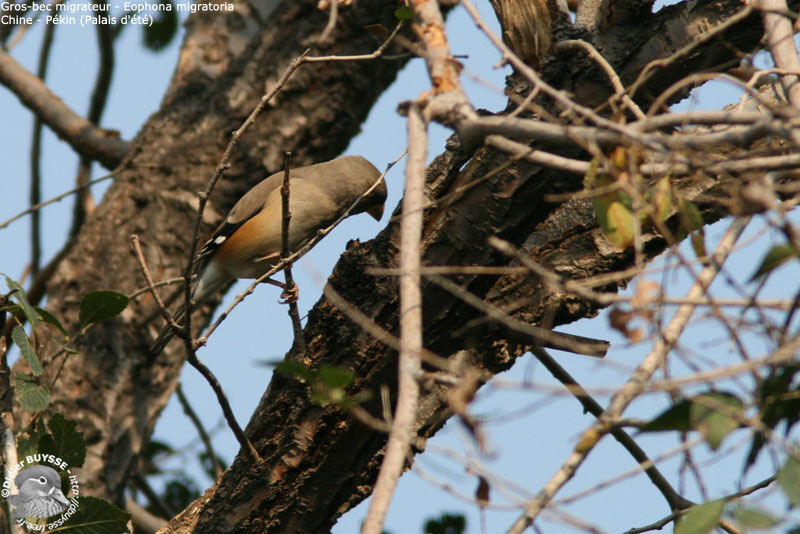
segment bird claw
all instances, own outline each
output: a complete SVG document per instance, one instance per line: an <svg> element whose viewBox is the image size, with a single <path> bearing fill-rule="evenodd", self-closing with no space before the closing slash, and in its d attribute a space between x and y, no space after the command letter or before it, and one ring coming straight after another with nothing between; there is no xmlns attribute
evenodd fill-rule
<svg viewBox="0 0 800 534"><path fill-rule="evenodd" d="M299 289L297 285L294 284L290 287L285 287L280 296L279 304L293 304L297 302L299 297Z"/></svg>

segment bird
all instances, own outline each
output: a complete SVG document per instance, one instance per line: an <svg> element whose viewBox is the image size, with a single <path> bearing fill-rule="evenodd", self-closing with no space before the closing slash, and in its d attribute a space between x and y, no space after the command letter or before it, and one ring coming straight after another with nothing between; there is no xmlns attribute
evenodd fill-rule
<svg viewBox="0 0 800 534"><path fill-rule="evenodd" d="M233 207L197 255L198 275L192 285L192 300L196 305L201 303L227 283L238 278L259 278L281 261L283 211L281 188L284 178L284 170L269 176L250 189ZM364 157L347 155L329 161L291 169L289 184L289 210L291 215L288 234L288 246L290 253L298 250L321 231L334 223L351 207L349 216L365 212L377 220L381 219L387 194L386 183L378 169ZM150 347L150 355L154 357L160 353L176 332L169 324ZM185 313L185 305L174 316L177 323ZM270 284L281 285L277 282L267 279Z"/></svg>
<svg viewBox="0 0 800 534"><path fill-rule="evenodd" d="M19 472L15 479L15 484L19 490L18 494L9 496L7 501L17 509L16 513L18 517L46 518L57 514L67 509L70 504L61 490L61 480L59 475L53 468L43 465L34 465Z"/></svg>

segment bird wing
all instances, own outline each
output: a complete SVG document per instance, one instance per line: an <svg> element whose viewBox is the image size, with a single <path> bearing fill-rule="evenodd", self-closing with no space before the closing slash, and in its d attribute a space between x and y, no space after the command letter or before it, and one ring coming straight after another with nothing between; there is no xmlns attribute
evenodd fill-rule
<svg viewBox="0 0 800 534"><path fill-rule="evenodd" d="M300 225L293 223L290 238L292 249L311 238L318 230L333 222L350 203L355 201L366 189L363 183L364 178L369 186L380 174L376 168L364 158L359 156L343 156L333 160L291 170L290 196L293 215L304 214L303 221ZM279 171L262 180L238 201L198 254L199 272L203 271L209 260L237 230L264 210L267 204L280 206L280 189L284 176L284 171ZM256 262L273 261L277 255L271 249L262 257L255 258ZM385 184L380 184L383 189L385 198ZM308 208L303 211L301 204Z"/></svg>
<svg viewBox="0 0 800 534"><path fill-rule="evenodd" d="M249 220L256 216L264 207L266 199L272 194L279 189L282 183L283 171L271 175L257 184L237 202L223 221L217 228L198 254L198 261L201 267L214 253L238 229Z"/></svg>

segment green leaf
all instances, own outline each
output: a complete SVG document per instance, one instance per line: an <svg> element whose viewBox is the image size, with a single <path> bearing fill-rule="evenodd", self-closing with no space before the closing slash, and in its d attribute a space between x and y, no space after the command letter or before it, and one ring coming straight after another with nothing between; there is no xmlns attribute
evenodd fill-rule
<svg viewBox="0 0 800 534"><path fill-rule="evenodd" d="M790 455L785 465L778 473L777 478L778 482L786 496L794 506L800 506L800 463L794 456Z"/></svg>
<svg viewBox="0 0 800 534"><path fill-rule="evenodd" d="M178 27L178 18L175 6L170 0L161 0L160 5L165 7L163 9L149 14L153 19L152 24L143 27L143 43L146 48L155 52L159 51L166 47L173 39L177 33Z"/></svg>
<svg viewBox="0 0 800 534"><path fill-rule="evenodd" d="M690 424L693 429L700 431L712 450L717 450L726 436L740 426L739 420L731 416L736 414L743 415L744 406L741 400L729 393L714 392L693 397L690 409Z"/></svg>
<svg viewBox="0 0 800 534"><path fill-rule="evenodd" d="M39 440L43 435L47 435L47 430L41 418L38 418L36 427L34 428L29 427L18 435L17 444L17 453L19 459L38 452L38 444Z"/></svg>
<svg viewBox="0 0 800 534"><path fill-rule="evenodd" d="M80 320L81 326L86 326L93 323L97 323L114 317L121 313L128 305L129 300L126 295L112 291L95 291L87 294L83 297L80 303Z"/></svg>
<svg viewBox="0 0 800 534"><path fill-rule="evenodd" d="M589 163L591 164L589 168L584 176L583 185L586 190L590 190L595 188L598 176L600 164L599 160L596 158L592 158Z"/></svg>
<svg viewBox="0 0 800 534"><path fill-rule="evenodd" d="M23 327L16 325L12 331L12 338L14 342L19 348L21 354L29 365L33 374L37 377L42 373L43 369L40 361L34 350L31 346Z"/></svg>
<svg viewBox="0 0 800 534"><path fill-rule="evenodd" d="M168 480L165 485L162 495L162 499L169 508L173 510L182 510L200 496L201 492L196 482L191 478L182 473L174 474L174 478Z"/></svg>
<svg viewBox="0 0 800 534"><path fill-rule="evenodd" d="M18 458L23 458L29 455L32 455L37 452L38 448L38 436L33 436L31 437L22 437L17 440L17 454Z"/></svg>
<svg viewBox="0 0 800 534"><path fill-rule="evenodd" d="M130 519L130 515L104 500L94 497L78 497L78 506L76 511L63 526L47 531L54 532L81 534L119 534L123 532L128 533L127 523Z"/></svg>
<svg viewBox="0 0 800 534"><path fill-rule="evenodd" d="M39 318L34 309L29 303L25 292L22 286L7 276L5 276L6 282L9 289L12 293L15 299L21 307L24 315L34 328L35 327Z"/></svg>
<svg viewBox="0 0 800 534"><path fill-rule="evenodd" d="M690 233L690 238L693 249L697 257L702 260L706 259L708 256L705 244L705 238L703 229Z"/></svg>
<svg viewBox="0 0 800 534"><path fill-rule="evenodd" d="M344 367L329 365L323 365L319 370L318 377L321 382L328 387L333 389L336 388L340 389L348 387L352 383L354 376L353 371Z"/></svg>
<svg viewBox="0 0 800 534"><path fill-rule="evenodd" d="M677 534L705 534L711 531L717 524L723 512L724 504L723 500L717 500L693 507L683 516L678 521L674 533Z"/></svg>
<svg viewBox="0 0 800 534"><path fill-rule="evenodd" d="M690 422L690 415L691 401L684 400L666 410L645 425L639 428L643 432L668 431L678 431L685 432L691 429Z"/></svg>
<svg viewBox="0 0 800 534"><path fill-rule="evenodd" d="M800 364L795 363L772 368L767 376L759 380L756 392L756 399L759 412L758 416L762 424L773 431L781 422L785 423L784 433L788 435L790 431L800 420L800 383L795 379L800 377ZM768 441L766 435L761 432L754 432L750 449L745 461L745 471L754 464L759 454Z"/></svg>
<svg viewBox="0 0 800 534"><path fill-rule="evenodd" d="M702 229L704 223L702 214L695 204L687 200L680 199L679 204L679 212L682 224L687 232L691 232Z"/></svg>
<svg viewBox="0 0 800 534"><path fill-rule="evenodd" d="M723 439L732 431L739 427L739 421L731 415L743 413L744 407L742 401L732 394L721 392L713 392L696 396L690 399L683 400L674 405L640 428L641 432L675 431L685 432L691 430L700 431L711 448L715 450L719 447Z"/></svg>
<svg viewBox="0 0 800 534"><path fill-rule="evenodd" d="M55 316L45 309L37 306L33 307L39 319L57 328L64 336L68 338L68 334L62 324ZM0 308L0 310L14 314L14 315L25 316L25 312L19 304L12 305Z"/></svg>
<svg viewBox="0 0 800 534"><path fill-rule="evenodd" d="M398 20L403 21L407 21L413 18L413 12L410 7L406 6L402 6L395 11L395 16Z"/></svg>
<svg viewBox="0 0 800 534"><path fill-rule="evenodd" d="M82 433L76 430L77 426L76 421L66 419L61 413L55 413L50 419L48 425L50 433L40 438L39 443L39 452L44 453L53 454L68 463L70 467L82 467L84 463L87 449L86 443Z"/></svg>
<svg viewBox="0 0 800 534"><path fill-rule="evenodd" d="M42 320L42 321L55 327L63 334L66 339L70 338L66 330L59 320L55 316L45 309L40 307L34 307L34 308Z"/></svg>
<svg viewBox="0 0 800 534"><path fill-rule="evenodd" d="M160 455L170 455L176 452L170 444L155 439L151 439L140 455L145 459L147 464L152 464L152 469L148 470L146 474L160 473L158 466L160 462L156 461L156 457Z"/></svg>
<svg viewBox="0 0 800 534"><path fill-rule="evenodd" d="M731 516L735 523L747 530L763 530L771 528L781 523L781 519L759 508L751 508L741 507L734 510Z"/></svg>
<svg viewBox="0 0 800 534"><path fill-rule="evenodd" d="M15 374L15 386L19 403L24 410L33 411L41 411L47 408L50 398L49 390L45 387L37 384L32 376L19 373Z"/></svg>
<svg viewBox="0 0 800 534"><path fill-rule="evenodd" d="M466 517L461 514L454 514L444 513L438 518L430 518L425 521L424 528L424 532L428 534L462 534L466 532L467 522Z"/></svg>
<svg viewBox="0 0 800 534"><path fill-rule="evenodd" d="M285 359L275 366L275 371L286 376L308 382L312 381L313 375L307 366L295 360Z"/></svg>
<svg viewBox="0 0 800 534"><path fill-rule="evenodd" d="M751 277L750 282L754 281L758 279L767 277L773 270L791 259L800 257L800 250L788 244L777 245L767 252L760 265Z"/></svg>

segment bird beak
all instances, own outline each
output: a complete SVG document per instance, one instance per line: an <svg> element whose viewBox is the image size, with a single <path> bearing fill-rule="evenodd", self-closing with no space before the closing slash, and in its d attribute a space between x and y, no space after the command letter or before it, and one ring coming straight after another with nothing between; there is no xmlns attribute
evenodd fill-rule
<svg viewBox="0 0 800 534"><path fill-rule="evenodd" d="M382 203L367 210L367 213L377 221L380 221L383 215L384 209L384 204Z"/></svg>

